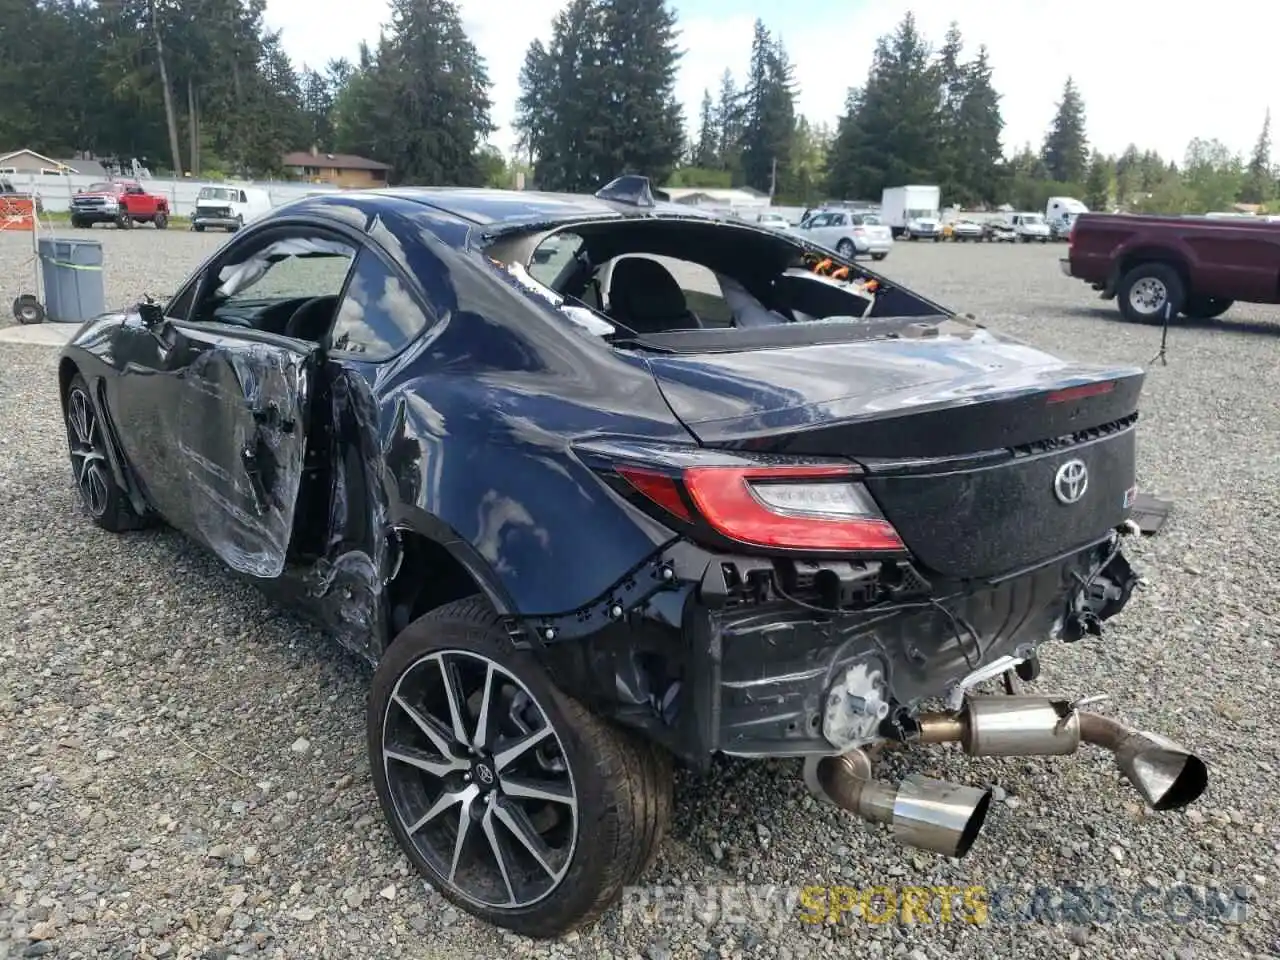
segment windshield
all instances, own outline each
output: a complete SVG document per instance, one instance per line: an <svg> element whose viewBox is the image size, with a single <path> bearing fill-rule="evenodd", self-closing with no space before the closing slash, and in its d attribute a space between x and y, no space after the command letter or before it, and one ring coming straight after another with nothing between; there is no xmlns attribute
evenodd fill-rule
<svg viewBox="0 0 1280 960"><path fill-rule="evenodd" d="M119 192L119 185L111 182L96 182L91 184L86 188L85 192Z"/></svg>
<svg viewBox="0 0 1280 960"><path fill-rule="evenodd" d="M1022 219L1025 224L1040 224L1044 222L1043 218L1037 214L1030 214L1028 215L1024 215Z"/></svg>
<svg viewBox="0 0 1280 960"><path fill-rule="evenodd" d="M229 202L235 200L235 193L237 192L227 188L211 187L203 187L198 194L198 200L219 200Z"/></svg>
<svg viewBox="0 0 1280 960"><path fill-rule="evenodd" d="M929 209L911 209L906 212L909 219L931 219L937 216L937 212Z"/></svg>
<svg viewBox="0 0 1280 960"><path fill-rule="evenodd" d="M871 215L864 215L861 219L865 225L882 225L881 219L877 216Z"/></svg>

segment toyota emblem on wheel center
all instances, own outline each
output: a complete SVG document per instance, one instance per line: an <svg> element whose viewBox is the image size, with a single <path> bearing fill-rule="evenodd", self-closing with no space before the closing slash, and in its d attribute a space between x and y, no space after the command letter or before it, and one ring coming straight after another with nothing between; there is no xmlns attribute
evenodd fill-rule
<svg viewBox="0 0 1280 960"><path fill-rule="evenodd" d="M1058 501L1068 505L1076 503L1082 498L1088 487L1088 468L1081 459L1072 459L1061 466L1056 473L1054 481L1054 491Z"/></svg>

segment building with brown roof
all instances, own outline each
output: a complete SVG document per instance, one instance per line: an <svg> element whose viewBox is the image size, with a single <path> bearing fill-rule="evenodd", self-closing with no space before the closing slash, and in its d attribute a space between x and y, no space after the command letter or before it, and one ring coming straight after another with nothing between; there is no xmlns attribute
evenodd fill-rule
<svg viewBox="0 0 1280 960"><path fill-rule="evenodd" d="M291 177L313 183L321 183L350 188L371 188L385 186L392 168L386 164L355 155L327 153L321 153L316 146L309 151L296 151L283 155L282 165Z"/></svg>

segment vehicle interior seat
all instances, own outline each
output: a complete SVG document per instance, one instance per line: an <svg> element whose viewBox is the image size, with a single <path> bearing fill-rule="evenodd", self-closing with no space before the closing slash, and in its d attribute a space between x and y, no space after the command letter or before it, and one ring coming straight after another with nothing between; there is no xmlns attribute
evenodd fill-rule
<svg viewBox="0 0 1280 960"><path fill-rule="evenodd" d="M609 315L619 323L640 334L700 328L704 325L696 314L689 308L683 291L671 273L658 261L642 256L627 256L614 263L609 280L608 295Z"/></svg>
<svg viewBox="0 0 1280 960"><path fill-rule="evenodd" d="M310 298L300 305L288 319L282 332L283 336L310 342L320 342L332 325L338 304L338 297L331 295Z"/></svg>

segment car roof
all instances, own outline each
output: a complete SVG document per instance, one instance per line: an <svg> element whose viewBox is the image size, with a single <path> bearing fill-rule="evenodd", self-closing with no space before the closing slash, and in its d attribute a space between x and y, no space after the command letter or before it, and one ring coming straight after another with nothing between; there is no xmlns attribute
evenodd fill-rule
<svg viewBox="0 0 1280 960"><path fill-rule="evenodd" d="M356 191L363 198L415 203L430 207L478 226L498 229L599 219L639 217L662 217L705 220L724 219L710 212L689 206L659 200L652 206L637 206L581 194L457 187L404 187ZM344 190L307 198L320 204L341 204L352 195Z"/></svg>

